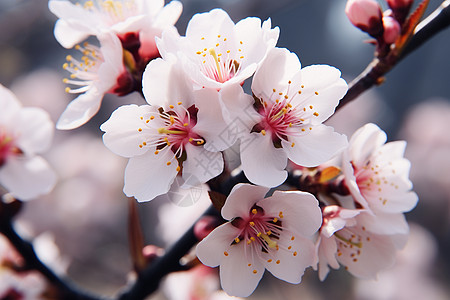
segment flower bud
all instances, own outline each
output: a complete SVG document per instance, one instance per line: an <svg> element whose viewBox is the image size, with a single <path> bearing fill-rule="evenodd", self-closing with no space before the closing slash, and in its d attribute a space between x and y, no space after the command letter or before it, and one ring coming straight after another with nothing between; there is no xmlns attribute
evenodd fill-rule
<svg viewBox="0 0 450 300"><path fill-rule="evenodd" d="M347 16L353 25L375 38L381 37L383 33L382 14L381 8L377 1L371 0L349 0L346 5L345 11Z"/></svg>
<svg viewBox="0 0 450 300"><path fill-rule="evenodd" d="M391 44L395 42L400 35L401 33L401 27L398 21L393 18L388 16L387 16L382 18L383 22L384 29L383 38L386 44Z"/></svg>
<svg viewBox="0 0 450 300"><path fill-rule="evenodd" d="M408 15L409 12L413 2L413 0L387 0L387 2L392 11L395 18L402 25Z"/></svg>

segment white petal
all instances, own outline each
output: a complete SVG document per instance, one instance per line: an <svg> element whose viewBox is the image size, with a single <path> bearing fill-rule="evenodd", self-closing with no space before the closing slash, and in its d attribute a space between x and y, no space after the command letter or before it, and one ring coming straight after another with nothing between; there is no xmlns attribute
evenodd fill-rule
<svg viewBox="0 0 450 300"><path fill-rule="evenodd" d="M227 252L230 247L232 243L239 233L239 230L228 222L223 224L216 228L196 246L196 254L200 261L204 264L210 267L215 267L221 264L225 256L224 252Z"/></svg>
<svg viewBox="0 0 450 300"><path fill-rule="evenodd" d="M243 170L247 178L253 183L269 187L274 187L283 183L287 177L287 172L284 170L287 164L287 156L283 148L275 148L269 135L264 136L260 133L253 133L248 135L248 140L241 141L241 161Z"/></svg>
<svg viewBox="0 0 450 300"><path fill-rule="evenodd" d="M354 133L350 139L349 144L348 153L349 151L349 157L358 168L361 168L369 156L373 153L386 142L387 136L379 127L371 123L369 123L364 126L360 128Z"/></svg>
<svg viewBox="0 0 450 300"><path fill-rule="evenodd" d="M187 181L184 183L188 186L195 186L201 183L204 183L213 178L219 175L223 170L224 164L221 152L212 152L208 151L202 147L195 146L189 143L185 144L186 157L186 161L183 162L183 178Z"/></svg>
<svg viewBox="0 0 450 300"><path fill-rule="evenodd" d="M215 90L207 89L203 89L194 92L195 104L198 109L197 122L193 130L206 140L205 146L204 144L205 149L215 152L227 149L235 143L238 137L237 135L232 135L228 134L228 126L223 117L222 110L219 101L219 93Z"/></svg>
<svg viewBox="0 0 450 300"><path fill-rule="evenodd" d="M79 30L79 28L75 28L64 20L60 19L55 22L54 34L55 38L64 48L68 49L72 48L77 44L86 39L90 35L90 31L86 30Z"/></svg>
<svg viewBox="0 0 450 300"><path fill-rule="evenodd" d="M199 13L194 15L189 22L186 31L186 37L193 41L199 41L203 36L207 40L212 39L216 39L218 34L221 34L225 36L230 36L226 33L233 30L235 24L224 10L220 9L214 9L209 12L203 13Z"/></svg>
<svg viewBox="0 0 450 300"><path fill-rule="evenodd" d="M0 169L0 183L15 196L22 200L28 200L51 191L56 182L56 174L42 157L38 156L28 158L26 157L10 157L4 165Z"/></svg>
<svg viewBox="0 0 450 300"><path fill-rule="evenodd" d="M166 5L161 9L157 15L155 20L154 21L154 26L156 27L163 28L168 27L175 24L179 18L182 12L183 7L181 2L177 1L172 1ZM150 1L146 1L147 4Z"/></svg>
<svg viewBox="0 0 450 300"><path fill-rule="evenodd" d="M320 236L317 242L318 244L318 264L319 278L322 282L325 279L329 272L329 266L335 269L339 269L339 264L336 259L337 247L335 237L327 238L323 236Z"/></svg>
<svg viewBox="0 0 450 300"><path fill-rule="evenodd" d="M228 251L229 255L221 262L220 269L220 278L222 287L230 296L246 297L253 293L263 275L265 268L261 262L254 253L248 253L244 248L248 246L242 242L230 247Z"/></svg>
<svg viewBox="0 0 450 300"><path fill-rule="evenodd" d="M313 264L315 260L315 248L313 242L309 239L301 236L297 236L294 241L291 241L289 236L285 236L279 240L279 244L285 245L288 247L292 247L291 250L281 249L276 251L273 255L265 253L261 253L264 260L264 264L267 270L271 272L275 276L290 283L297 284L301 282L301 279L305 269ZM268 262L270 258L272 260Z"/></svg>
<svg viewBox="0 0 450 300"><path fill-rule="evenodd" d="M97 36L100 42L101 46L101 50L103 57L104 61L99 68L98 73L98 80L95 84L100 93L106 93L117 84L117 80L121 73L125 72L125 68L123 64L123 53L121 41L119 39L115 34L108 32Z"/></svg>
<svg viewBox="0 0 450 300"><path fill-rule="evenodd" d="M50 118L49 114L45 111L39 108L25 107L16 115L16 121L15 126L13 129L17 137L17 146L23 151L27 153L40 153L46 151L50 146L53 137L54 129L54 125Z"/></svg>
<svg viewBox="0 0 450 300"><path fill-rule="evenodd" d="M228 197L221 211L222 217L225 219L230 220L236 217L247 217L250 211L254 204L263 199L269 190L269 188L261 186L256 186L248 184L236 184L233 188Z"/></svg>
<svg viewBox="0 0 450 300"><path fill-rule="evenodd" d="M147 127L145 122L148 118L148 114L156 111L156 109L147 105L138 106L136 105L124 105L115 110L107 121L101 125L100 129L106 133L103 136L103 142L111 151L120 156L129 157L140 155L146 152L150 148L144 147L138 147L146 140L145 131L139 131L139 128L144 129Z"/></svg>
<svg viewBox="0 0 450 300"><path fill-rule="evenodd" d="M284 92L288 85L289 80L291 80L294 75L300 72L301 65L297 55L284 48L275 48L270 51L264 61L256 72L252 82L252 90L255 95L260 98L269 99L273 93L273 90Z"/></svg>
<svg viewBox="0 0 450 300"><path fill-rule="evenodd" d="M66 130L73 129L79 127L89 121L98 111L100 107L102 99L104 95L94 88L90 88L86 93L80 95L70 103L60 117L57 123L56 128L62 130Z"/></svg>
<svg viewBox="0 0 450 300"><path fill-rule="evenodd" d="M234 132L235 134L240 136L239 133L243 133L248 134L256 123L257 124L261 119L261 116L255 110L253 106L254 101L253 97L245 93L240 85L225 85L220 91L220 102L222 106L222 113L226 122L228 123L228 128L230 132Z"/></svg>
<svg viewBox="0 0 450 300"><path fill-rule="evenodd" d="M320 209L318 200L311 194L306 192L296 191L285 192L276 190L272 196L262 200L258 203L264 210L273 215L278 216L281 211L284 218L280 219L283 223L283 227L287 226L288 229L297 234L300 234L306 236L312 236L320 227L322 223L322 214Z"/></svg>
<svg viewBox="0 0 450 300"><path fill-rule="evenodd" d="M8 124L12 121L9 120L15 119L16 115L20 110L22 106L21 104L14 94L8 89L2 85L0 84L0 124Z"/></svg>
<svg viewBox="0 0 450 300"><path fill-rule="evenodd" d="M301 166L310 167L314 167L327 161L337 154L347 146L347 140L346 136L334 132L333 128L321 124L310 128L307 130L307 134L296 137L290 137L290 142L282 141L283 150L287 153L288 158L295 163ZM294 145L292 148L292 141Z"/></svg>
<svg viewBox="0 0 450 300"><path fill-rule="evenodd" d="M407 234L409 231L409 227L404 215L401 213L378 213L375 215L366 213L362 213L357 217L357 221L359 225L364 226L368 230L374 233L382 235L403 234Z"/></svg>
<svg viewBox="0 0 450 300"><path fill-rule="evenodd" d="M125 178L124 193L129 197L133 196L140 202L153 200L157 196L168 192L174 180L177 173L177 163L173 162L167 166L167 162L172 160L174 154L168 149L165 151L161 151L157 156L152 152L148 152L140 156L137 156L130 158L125 171Z"/></svg>

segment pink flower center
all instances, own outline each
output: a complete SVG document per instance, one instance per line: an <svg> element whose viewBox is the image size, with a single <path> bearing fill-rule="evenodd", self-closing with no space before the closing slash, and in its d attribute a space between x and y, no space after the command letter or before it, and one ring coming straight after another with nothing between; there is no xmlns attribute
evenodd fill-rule
<svg viewBox="0 0 450 300"><path fill-rule="evenodd" d="M5 163L7 159L10 155L15 155L20 154L23 152L21 150L14 145L14 140L11 136L6 133L6 131L1 128L0 129L0 167Z"/></svg>
<svg viewBox="0 0 450 300"><path fill-rule="evenodd" d="M201 62L200 67L201 72L207 77L217 82L224 83L232 78L240 71L242 62L244 56L240 47L237 51L232 51L227 39L227 38L219 34L214 41L209 41L216 46L209 48L204 48L196 53L199 57ZM203 36L200 40L201 44L205 44ZM244 42L240 41L241 48Z"/></svg>
<svg viewBox="0 0 450 300"><path fill-rule="evenodd" d="M161 150L170 149L173 153L173 158L168 161L166 165L171 165L171 160L176 157L180 163L187 158L183 155L185 152L185 147L188 143L195 146L201 146L206 142L201 136L196 133L194 128L197 122L197 117L198 109L193 105L186 109L182 104L182 102L178 102L178 110L172 105L169 106L171 110L165 111L161 107L158 113L151 114L146 120L142 116L141 118L153 133L156 128L156 133L149 134L144 141L138 146L141 148L149 146L150 147L156 147L155 154L157 156ZM139 128L138 132L147 132L147 130L144 131L143 128Z"/></svg>

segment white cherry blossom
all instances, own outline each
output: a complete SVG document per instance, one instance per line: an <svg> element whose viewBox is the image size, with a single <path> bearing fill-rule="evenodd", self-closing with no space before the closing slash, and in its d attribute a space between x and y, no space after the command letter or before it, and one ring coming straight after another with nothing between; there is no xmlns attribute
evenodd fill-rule
<svg viewBox="0 0 450 300"><path fill-rule="evenodd" d="M407 234L381 234L371 231L371 227L364 226L364 218L371 215L363 210L357 209L346 209L336 205L323 207L323 223L320 231L320 235L316 243L318 258L318 264L319 278L323 281L329 272L330 268L338 269L341 263L353 276L364 278L375 278L378 272L387 268L394 264L397 250L403 247L406 241ZM377 220L377 222L382 222L382 220Z"/></svg>
<svg viewBox="0 0 450 300"><path fill-rule="evenodd" d="M345 181L352 195L356 201L364 207L370 209L376 213L388 213L390 214L408 212L416 206L418 199L417 194L412 191L412 184L409 178L410 162L406 159L403 156L406 145L406 141L398 141L386 143L386 134L375 124L369 123L362 127L354 133L350 140L348 148L343 153L343 172L345 177Z"/></svg>
<svg viewBox="0 0 450 300"><path fill-rule="evenodd" d="M64 79L64 83L74 86L75 88L66 87L66 92L80 95L70 103L60 117L57 123L57 128L66 130L76 128L84 124L92 118L98 111L105 93L120 93L120 89L130 83L122 58L122 47L119 39L114 35L105 33L99 37L100 47L95 46L85 42L84 45L78 45L74 48L81 52L82 56L79 60L70 55L66 56L67 62L62 66L65 70L71 73L69 77Z"/></svg>
<svg viewBox="0 0 450 300"><path fill-rule="evenodd" d="M61 45L67 48L71 48L91 35L98 35L105 31L110 31L117 35L122 39L127 40L127 34L137 34L140 45L139 51L141 56L154 58L158 53L155 42L155 36L160 36L163 30L167 29L176 31L174 25L180 16L182 9L182 4L178 1L173 1L164 7L164 0L86 0L81 3L74 4L68 1L49 0L49 8L59 19L56 23L54 32L56 38Z"/></svg>
<svg viewBox="0 0 450 300"><path fill-rule="evenodd" d="M126 195L133 196L139 201L147 201L168 191L177 174L181 174L185 181L182 187L188 187L197 185L219 175L223 169L223 160L221 152L231 146L235 142L217 134L226 129L226 124L222 117L218 99L219 95L217 91L204 89L194 91L188 81L185 74L168 62L158 59L149 64L148 69L154 64L163 64L165 72L173 80L161 84L157 89L147 89L145 82L146 75L144 73L144 94L147 100L154 99L154 105L128 105L118 108L101 127L104 132L103 141L109 149L119 155L130 158L125 173L125 182L124 191Z"/></svg>
<svg viewBox="0 0 450 300"><path fill-rule="evenodd" d="M229 221L213 230L208 236L199 243L196 250L198 257L203 264L213 267L220 265L220 276L222 288L230 295L234 296L247 297L253 292L263 275L265 269L280 279L293 283L299 283L306 267L311 266L315 260L314 247L311 237L315 234L321 223L321 214L317 201L313 195L303 192L289 192L275 191L271 197L265 198L269 188L244 184L238 184L233 189L226 201L221 212L223 218Z"/></svg>
<svg viewBox="0 0 450 300"><path fill-rule="evenodd" d="M235 24L224 10L215 9L209 12L197 14L192 17L186 29L186 36L182 37L171 31L165 31L161 39L157 39L157 45L162 57L166 58L169 53L178 56L184 70L188 73L198 88L212 88L218 90L229 84L241 84L253 74L270 49L274 48L277 42L279 34L279 28L271 29L271 23L270 18L261 24L260 18L250 17L242 20Z"/></svg>
<svg viewBox="0 0 450 300"><path fill-rule="evenodd" d="M56 175L49 165L42 157L37 155L47 150L50 146L53 136L54 126L48 114L40 108L23 107L12 92L0 84L0 184L15 196L23 200L28 200L34 198L39 195L47 193L51 190L56 182Z"/></svg>
<svg viewBox="0 0 450 300"><path fill-rule="evenodd" d="M241 159L244 172L248 179L253 183L270 187L274 187L283 183L287 176L285 169L288 159L301 166L313 167L325 162L335 155L347 145L347 140L345 136L334 132L333 128L321 124L332 115L336 106L347 91L347 84L342 78L339 69L326 65L314 65L302 68L298 57L286 49L275 48L269 54L259 69L255 73L252 84L252 90L255 97L254 109L257 113L257 118L248 118L249 135L244 138L253 140L245 148L241 147Z"/></svg>

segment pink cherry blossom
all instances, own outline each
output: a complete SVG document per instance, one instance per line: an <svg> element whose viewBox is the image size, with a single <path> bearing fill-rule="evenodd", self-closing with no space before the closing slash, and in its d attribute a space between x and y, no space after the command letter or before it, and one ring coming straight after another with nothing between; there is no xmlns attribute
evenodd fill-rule
<svg viewBox="0 0 450 300"><path fill-rule="evenodd" d="M49 192L53 187L56 182L56 175L46 161L36 154L45 152L50 146L53 136L53 125L48 114L40 108L22 107L20 103L12 92L0 84L0 184L15 196L23 200L28 200Z"/></svg>
<svg viewBox="0 0 450 300"><path fill-rule="evenodd" d="M92 118L98 111L100 107L102 99L105 93L115 93L120 94L121 89L130 84L131 79L123 64L122 57L122 47L119 39L115 36L111 34L104 34L99 37L101 46L99 47L86 43L82 46L79 45L75 48L80 51L83 56L79 60L70 55L66 57L67 61L62 67L71 73L69 77L63 80L65 83L77 87L75 88L66 87L66 92L80 95L70 103L60 117L57 123L57 128L66 130L76 128L84 124Z"/></svg>
<svg viewBox="0 0 450 300"><path fill-rule="evenodd" d="M332 115L336 106L347 91L347 84L340 76L340 71L333 67L325 65L317 65L301 68L300 62L297 56L286 49L275 48L268 55L264 62L255 74L252 84L252 90L256 100L254 106L246 109L253 110L251 118L247 118L248 134L242 138L253 140L241 149L241 157L242 167L247 178L253 183L270 187L274 187L283 183L287 176L285 169L288 159L299 165L309 167L316 166L328 160L335 155L347 145L346 137L334 132L333 128L321 124Z"/></svg>
<svg viewBox="0 0 450 300"><path fill-rule="evenodd" d="M381 8L377 1L373 0L348 0L346 6L345 11L347 16L352 24L357 27L363 31L368 33L372 36L376 38L380 36L383 32L382 15Z"/></svg>
<svg viewBox="0 0 450 300"><path fill-rule="evenodd" d="M161 39L157 39L158 49L165 60L169 53L178 56L183 69L189 74L192 80L198 88L212 88L218 90L227 85L242 83L253 74L270 49L274 47L278 39L279 32L278 28L271 29L271 22L269 18L261 25L260 18L246 18L235 24L224 10L215 9L209 12L194 15L187 26L186 36L182 37L170 31L164 32Z"/></svg>
<svg viewBox="0 0 450 300"><path fill-rule="evenodd" d="M345 177L345 181L352 195L356 201L364 207L369 209L376 213L399 213L408 212L416 206L418 199L417 194L412 191L412 184L409 178L410 162L403 157L404 151L406 146L406 142L400 141L385 143L387 138L385 133L375 124L369 123L364 126L355 132L350 140L348 149L343 152L343 165L342 170Z"/></svg>
<svg viewBox="0 0 450 300"><path fill-rule="evenodd" d="M315 260L314 247L311 237L317 230L321 223L321 216L317 201L313 195L303 192L287 192L277 191L270 197L264 198L269 188L244 184L239 184L234 187L221 211L223 218L230 221L218 227L197 245L197 255L201 262L208 266L215 267L220 265L220 276L222 288L230 295L234 296L247 297L253 292L266 269L278 278L291 283L299 283L306 267L311 266Z"/></svg>
<svg viewBox="0 0 450 300"><path fill-rule="evenodd" d="M56 23L54 34L59 43L68 49L84 40L91 35L98 35L105 31L114 33L126 42L130 35L137 35L137 41L140 45L139 54L144 57L153 58L158 56L158 51L155 42L155 37L161 35L162 31L166 29L176 31L173 25L177 22L182 10L182 4L178 1L173 1L164 7L164 0L122 0L108 1L104 0L98 1L85 1L80 6L67 1L49 0L49 8L54 14L60 18Z"/></svg>
<svg viewBox="0 0 450 300"><path fill-rule="evenodd" d="M329 266L337 270L341 264L345 266L345 269L355 276L362 278L374 278L379 271L388 268L395 262L396 250L403 247L406 241L406 234L389 235L376 233L372 232L370 227L364 226L364 217L371 216L362 210L347 209L334 205L323 207L323 222L319 237L316 243L318 256L318 267L320 280L324 280L329 272Z"/></svg>
<svg viewBox="0 0 450 300"><path fill-rule="evenodd" d="M124 192L129 196L133 196L140 201L147 201L167 192L178 174L182 175L185 182L183 186L195 186L219 175L223 169L223 160L221 152L231 146L234 142L218 135L221 131L225 130L227 125L223 119L218 99L219 95L216 90L193 90L186 75L169 62L158 59L151 62L148 67L154 64L163 64L164 71L172 80L163 84L158 89L148 89L146 83L146 77L144 73L144 94L147 100L155 99L154 105L128 105L118 108L101 127L104 132L103 141L108 148L119 155L130 158L125 173L125 183Z"/></svg>

